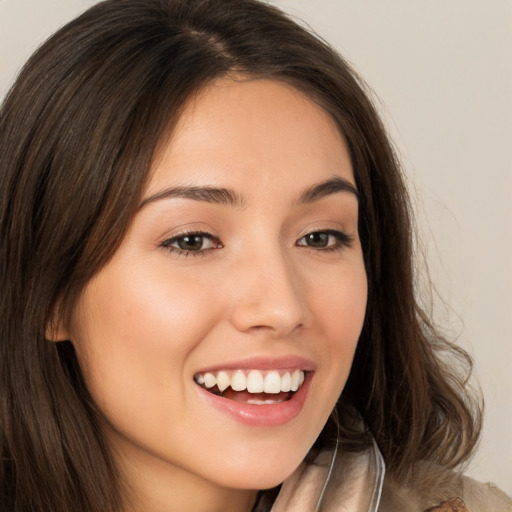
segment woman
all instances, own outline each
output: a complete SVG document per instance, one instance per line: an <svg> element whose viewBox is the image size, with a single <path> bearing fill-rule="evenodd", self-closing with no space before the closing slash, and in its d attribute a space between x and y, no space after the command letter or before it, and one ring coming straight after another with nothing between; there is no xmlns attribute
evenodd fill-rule
<svg viewBox="0 0 512 512"><path fill-rule="evenodd" d="M332 510L424 510L437 506L471 510L511 510L510 500L501 493L450 471L470 457L480 430L479 408L465 391L467 357L437 335L414 297L410 223L406 192L386 134L358 79L338 55L272 7L253 0L111 0L98 4L55 34L29 61L3 105L0 120L2 321L1 498L7 511ZM463 364L460 373L438 357L447 350Z"/></svg>

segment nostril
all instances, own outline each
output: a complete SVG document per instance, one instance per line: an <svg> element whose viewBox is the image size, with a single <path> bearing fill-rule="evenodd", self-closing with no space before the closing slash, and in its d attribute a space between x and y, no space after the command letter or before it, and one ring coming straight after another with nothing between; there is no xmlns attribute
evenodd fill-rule
<svg viewBox="0 0 512 512"><path fill-rule="evenodd" d="M286 336L299 329L303 328L305 324L305 316L306 312L302 306L292 305L280 307L274 307L270 304L238 304L234 309L231 316L231 321L235 328L241 332L251 332L255 333L264 332L268 332L273 334L273 336L280 337Z"/></svg>

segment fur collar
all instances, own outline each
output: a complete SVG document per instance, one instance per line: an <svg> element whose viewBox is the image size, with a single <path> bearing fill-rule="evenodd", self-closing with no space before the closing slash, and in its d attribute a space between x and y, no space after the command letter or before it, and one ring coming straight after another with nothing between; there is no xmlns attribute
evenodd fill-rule
<svg viewBox="0 0 512 512"><path fill-rule="evenodd" d="M512 500L491 484L482 484L462 475L431 463L422 463L415 466L404 481L398 482L389 475L385 477L384 462L376 444L364 453L354 453L338 451L320 453L311 464L302 464L290 478L285 481L271 512L512 512Z"/></svg>

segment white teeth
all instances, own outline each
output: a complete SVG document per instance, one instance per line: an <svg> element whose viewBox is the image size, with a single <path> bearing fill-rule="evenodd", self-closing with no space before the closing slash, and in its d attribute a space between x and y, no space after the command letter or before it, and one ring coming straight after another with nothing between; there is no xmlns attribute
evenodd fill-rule
<svg viewBox="0 0 512 512"><path fill-rule="evenodd" d="M237 370L230 374L228 371L220 371L215 374L210 372L203 374L197 374L193 377L197 384L202 385L209 389L216 385L221 393L230 387L235 391L242 391L246 390L250 393L258 393L277 394L281 392L297 391L304 382L305 372L298 369L292 372L285 372L282 376L275 370L264 372L257 370L250 370L246 376L247 371Z"/></svg>
<svg viewBox="0 0 512 512"><path fill-rule="evenodd" d="M264 391L264 380L260 371L252 370L249 374L247 378L247 391L250 393L260 393Z"/></svg>
<svg viewBox="0 0 512 512"><path fill-rule="evenodd" d="M210 373L206 373L204 376L204 383L207 388L211 388L216 385L217 381L215 376L214 375Z"/></svg>
<svg viewBox="0 0 512 512"><path fill-rule="evenodd" d="M264 383L264 392L267 393L276 394L280 393L281 389L281 377L277 371L272 371L265 376Z"/></svg>
<svg viewBox="0 0 512 512"><path fill-rule="evenodd" d="M291 376L289 372L286 372L281 378L281 385L280 387L282 392L289 392L291 389Z"/></svg>
<svg viewBox="0 0 512 512"><path fill-rule="evenodd" d="M229 387L231 382L230 378L226 372L220 371L217 375L217 385L220 391L222 392Z"/></svg>
<svg viewBox="0 0 512 512"><path fill-rule="evenodd" d="M271 399L265 400L250 399L245 403L256 405L268 405L278 403L280 403L284 400L269 400Z"/></svg>
<svg viewBox="0 0 512 512"><path fill-rule="evenodd" d="M247 380L245 375L242 370L238 370L232 375L231 380L231 388L235 391L242 391L246 389L247 385Z"/></svg>
<svg viewBox="0 0 512 512"><path fill-rule="evenodd" d="M298 370L294 371L291 377L291 391L296 392L300 385L300 373L302 373Z"/></svg>

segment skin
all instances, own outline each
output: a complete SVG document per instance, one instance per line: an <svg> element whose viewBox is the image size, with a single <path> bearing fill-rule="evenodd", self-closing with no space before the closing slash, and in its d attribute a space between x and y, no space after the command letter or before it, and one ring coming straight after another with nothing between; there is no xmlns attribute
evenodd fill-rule
<svg viewBox="0 0 512 512"><path fill-rule="evenodd" d="M301 93L284 84L268 80L236 81L225 79L203 89L187 105L173 133L157 155L143 201L122 244L107 265L100 270L82 292L67 325L61 325L58 337L72 340L87 386L105 418L105 429L120 468L130 486L132 505L125 509L156 512L181 511L250 511L257 490L282 483L297 467L320 432L346 382L364 317L367 285L357 228L358 202L355 193L340 190L300 203L304 191L336 176L355 186L346 144L330 116ZM282 426L261 427L245 425L210 406L192 377L199 370L253 357L274 357L292 355L305 357L316 367L302 412ZM232 205L186 197L171 197L163 191L189 186L230 188L238 201ZM352 239L348 245L331 234L322 238L327 245L313 248L306 234L329 230L343 232ZM208 233L199 239L198 250L179 250L184 231Z"/></svg>

